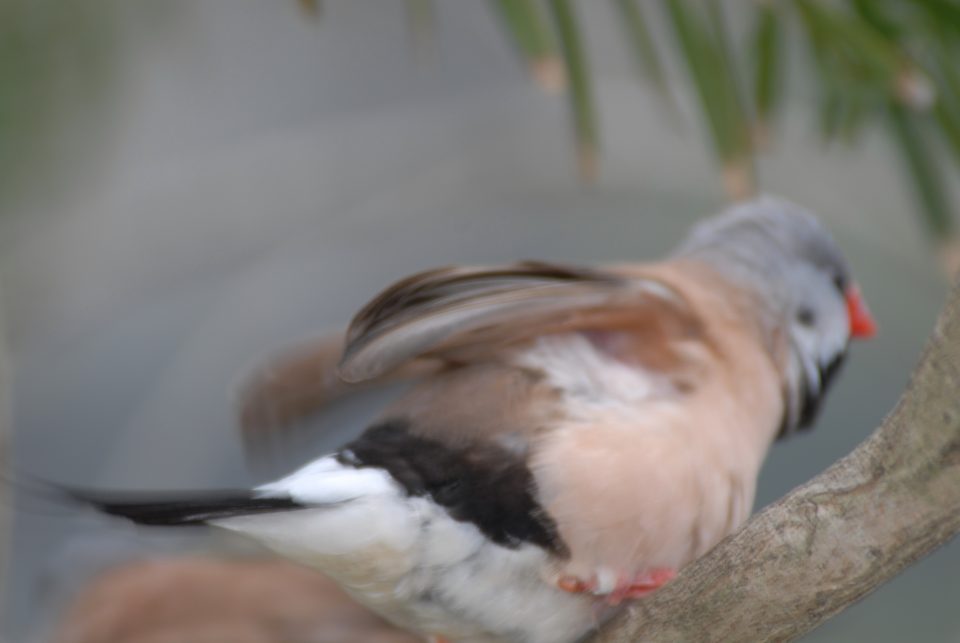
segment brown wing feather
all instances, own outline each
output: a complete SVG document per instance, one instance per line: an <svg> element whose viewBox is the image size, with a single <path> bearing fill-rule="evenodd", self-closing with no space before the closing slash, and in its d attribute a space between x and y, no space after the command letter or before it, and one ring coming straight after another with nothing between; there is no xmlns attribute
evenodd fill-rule
<svg viewBox="0 0 960 643"><path fill-rule="evenodd" d="M381 376L412 358L425 356L455 359L470 347L479 347L488 352L498 345L527 338L533 334L588 327L614 317L630 316L652 299L649 295L672 296L672 289L662 282L625 276L603 270L539 262L524 262L504 267L449 267L419 273L396 283L374 299L355 316L348 330L344 355L340 365L340 376L347 381L354 382Z"/></svg>
<svg viewBox="0 0 960 643"><path fill-rule="evenodd" d="M349 350L411 319L460 304L498 295L567 285L588 283L614 285L622 284L622 279L614 275L590 269L542 262L528 261L502 267L483 267L451 266L433 269L412 275L393 284L372 300L355 315L348 330L347 341Z"/></svg>
<svg viewBox="0 0 960 643"><path fill-rule="evenodd" d="M270 357L247 376L239 392L238 416L245 447L254 449L261 445L262 441L316 413L343 397L355 394L402 379L416 378L435 371L441 364L420 360L413 360L385 377L352 384L343 381L336 372L345 346L345 331L337 331L296 344Z"/></svg>

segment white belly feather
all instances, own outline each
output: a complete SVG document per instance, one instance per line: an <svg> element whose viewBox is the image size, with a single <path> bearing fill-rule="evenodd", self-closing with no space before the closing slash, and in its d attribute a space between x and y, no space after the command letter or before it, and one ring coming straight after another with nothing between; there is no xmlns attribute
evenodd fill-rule
<svg viewBox="0 0 960 643"><path fill-rule="evenodd" d="M288 491L297 500L307 497L316 502L329 491L326 478L343 498L330 506L225 519L214 523L221 527L244 533L289 558L325 572L359 600L399 625L428 634L440 634L459 642L514 641L528 643L556 643L576 640L594 624L590 599L561 592L542 579L549 559L543 550L530 544L511 549L491 542L471 523L454 521L445 510L428 498L409 496L380 469L348 467L327 456L281 481L259 488L267 494ZM349 480L352 475L361 494L349 492Z"/></svg>

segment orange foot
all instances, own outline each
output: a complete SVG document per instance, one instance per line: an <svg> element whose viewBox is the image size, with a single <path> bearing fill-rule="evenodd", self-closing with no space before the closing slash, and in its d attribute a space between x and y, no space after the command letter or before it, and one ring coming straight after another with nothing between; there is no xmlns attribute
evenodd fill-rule
<svg viewBox="0 0 960 643"><path fill-rule="evenodd" d="M645 596L659 588L671 580L676 574L676 570L665 568L655 568L631 577L620 573L612 585L608 582L606 587L599 581L596 574L587 580L569 575L559 577L556 582L558 588L564 591L572 593L590 593L604 597L607 603L614 606L626 599L633 599Z"/></svg>

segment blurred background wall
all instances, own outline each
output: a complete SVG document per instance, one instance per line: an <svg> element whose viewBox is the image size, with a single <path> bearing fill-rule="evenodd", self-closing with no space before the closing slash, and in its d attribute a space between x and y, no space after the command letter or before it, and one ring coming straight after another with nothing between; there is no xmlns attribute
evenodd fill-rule
<svg viewBox="0 0 960 643"><path fill-rule="evenodd" d="M284 441L270 459L248 469L236 433L236 386L258 361L297 340L338 325L386 283L411 271L451 262L486 263L531 258L586 262L660 256L692 222L728 202L690 91L678 88L676 114L637 75L616 11L603 2L575 5L590 60L600 126L598 176L590 185L579 179L566 101L531 84L491 4L459 2L412 10L402 3L365 1L310 3L213 0L38 2L0 1L6 30L0 81L0 187L0 278L6 339L11 357L15 468L46 479L111 488L241 486L277 473L360 430L382 396L349 403ZM878 132L866 132L854 147L824 145L809 106L814 88L800 81L785 98L780 129L758 167L759 186L817 210L837 234L882 327L878 340L857 346L815 432L776 446L761 479L758 504L767 504L850 450L871 431L898 398L947 288L894 147ZM16 505L1 634L16 642L38 635L81 581L108 563L138 556L239 546L201 535L155 533L22 497ZM960 550L950 545L808 637L810 641L954 641L960 639ZM683 70L669 69L671 83Z"/></svg>

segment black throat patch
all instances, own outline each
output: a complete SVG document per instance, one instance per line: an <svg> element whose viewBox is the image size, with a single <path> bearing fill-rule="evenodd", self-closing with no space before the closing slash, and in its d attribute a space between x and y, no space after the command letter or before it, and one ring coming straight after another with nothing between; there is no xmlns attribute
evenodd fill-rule
<svg viewBox="0 0 960 643"><path fill-rule="evenodd" d="M839 353L826 365L818 365L818 375L820 386L818 390L814 392L804 385L801 392L800 409L795 426L789 423L790 409L785 409L777 437L778 440L785 438L797 431L805 431L812 428L819 415L825 396L845 362L847 354L847 349Z"/></svg>
<svg viewBox="0 0 960 643"><path fill-rule="evenodd" d="M489 539L503 546L514 548L526 543L534 544L556 555L567 556L567 548L558 535L555 523L535 499L536 483L524 459L494 444L473 445L459 448L411 433L407 419L397 418L374 425L338 452L337 458L343 464L356 467L377 467L386 470L411 496L427 496L446 509L455 520L472 523Z"/></svg>

